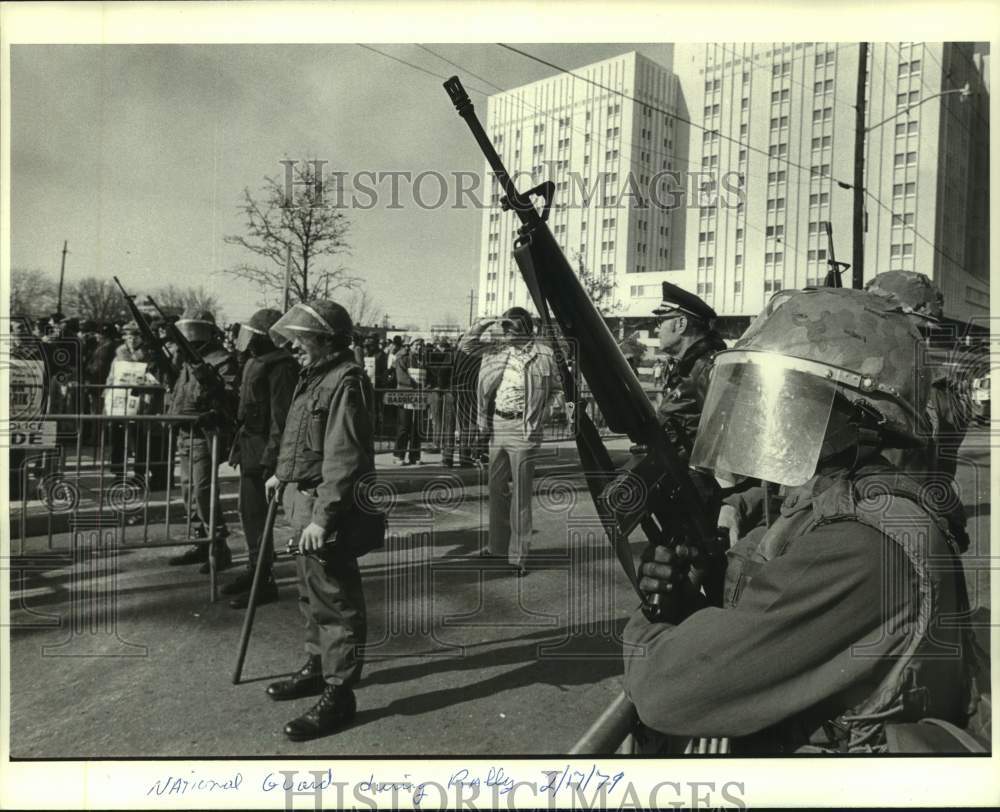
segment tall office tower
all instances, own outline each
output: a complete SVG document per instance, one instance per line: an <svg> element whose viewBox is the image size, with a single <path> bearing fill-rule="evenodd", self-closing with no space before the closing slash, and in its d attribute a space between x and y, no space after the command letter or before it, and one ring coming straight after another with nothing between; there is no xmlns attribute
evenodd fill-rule
<svg viewBox="0 0 1000 812"><path fill-rule="evenodd" d="M620 311L627 310L629 299L644 287L657 288L666 271L682 266L684 258L684 215L667 174L686 169L688 127L674 116L687 117L675 78L668 69L633 51L574 70L491 96L484 126L522 191L549 179L555 183L555 201L549 221L553 234L575 268L580 261L594 279L594 289L602 282L616 286L602 304L621 303ZM530 305L530 298L510 252L519 224L512 212L503 212L499 203L502 193L494 180L482 227L479 312L493 316L514 305Z"/></svg>
<svg viewBox="0 0 1000 812"><path fill-rule="evenodd" d="M829 249L824 223L831 223L837 261L852 261L855 106L860 48L857 43L712 44L675 46L674 69L693 114L692 154L703 170L719 174L723 189L689 218L687 264L696 271L696 290L723 315L754 315L774 290L823 284ZM946 315L963 320L988 314L988 97L982 48L966 43L872 43L867 68L865 154L865 279L889 269L916 270L934 279L946 295ZM725 191L726 178L742 183L743 192L735 202Z"/></svg>

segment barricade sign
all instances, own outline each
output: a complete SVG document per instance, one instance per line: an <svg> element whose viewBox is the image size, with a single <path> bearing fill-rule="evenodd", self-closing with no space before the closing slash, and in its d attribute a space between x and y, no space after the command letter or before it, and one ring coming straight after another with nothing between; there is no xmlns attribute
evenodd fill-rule
<svg viewBox="0 0 1000 812"><path fill-rule="evenodd" d="M122 387L130 385L143 386L156 381L147 375L147 364L144 362L115 360L112 366L112 374L113 388L109 388L105 393L105 414L117 416L134 415L139 413L139 397L130 390Z"/></svg>
<svg viewBox="0 0 1000 812"><path fill-rule="evenodd" d="M57 448L57 423L53 421L10 421L10 448L18 450L40 450Z"/></svg>
<svg viewBox="0 0 1000 812"><path fill-rule="evenodd" d="M427 408L427 393L419 390L392 390L385 393L384 404L394 406L405 406L409 408L421 410Z"/></svg>
<svg viewBox="0 0 1000 812"><path fill-rule="evenodd" d="M44 382L44 363L40 360L29 360L12 358L9 362L10 384L10 416L12 420L40 417L43 413L45 389Z"/></svg>

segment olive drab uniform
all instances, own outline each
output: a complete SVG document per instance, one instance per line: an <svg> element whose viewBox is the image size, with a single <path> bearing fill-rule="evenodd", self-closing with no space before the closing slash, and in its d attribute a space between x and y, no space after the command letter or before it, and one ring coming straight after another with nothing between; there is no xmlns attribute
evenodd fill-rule
<svg viewBox="0 0 1000 812"><path fill-rule="evenodd" d="M857 523L875 529L902 554L910 572L886 572L890 592L886 604L886 626L906 629L905 643L896 650L897 642L887 635L875 635L870 643L859 643L853 654L891 660L891 665L860 689L844 692L846 708L812 728L808 711L761 736L785 739L778 744L785 751L797 744L800 751L883 752L888 748L886 725L932 717L962 725L975 709L977 693L974 683L977 646L967 627L941 622L946 617L964 616L970 610L963 573L957 559L959 551L946 517L922 503L919 484L902 473L872 466L811 496L799 489L783 501L778 520L760 536L745 538L731 552L726 577L726 607L735 607L761 565L781 555L819 524L833 523L845 534Z"/></svg>
<svg viewBox="0 0 1000 812"><path fill-rule="evenodd" d="M961 726L974 709L976 696L973 679L976 645L960 624L946 621L969 610L963 576L946 520L921 503L916 483L887 465L872 464L856 474L817 477L800 487L786 490L779 516L769 528L762 525L746 535L729 551L724 608L703 607L678 626L648 623L641 615L634 616L625 633L627 641L646 646L646 656L626 660L626 684L645 724L674 736L731 736L733 753L851 752L887 752L887 727L932 716Z"/></svg>
<svg viewBox="0 0 1000 812"><path fill-rule="evenodd" d="M237 418L237 430L229 460L231 464L240 466L239 510L250 558L250 566L254 567L267 513L266 480L275 471L285 421L298 378L299 367L293 356L285 349L277 349L258 357L249 357L243 369ZM266 562L268 573L273 556L272 549Z"/></svg>
<svg viewBox="0 0 1000 812"><path fill-rule="evenodd" d="M685 460L689 457L694 442L710 379L712 364L716 353L726 348L724 340L715 331L710 331L692 345L669 367L662 390L661 400L657 408L658 418L673 445Z"/></svg>
<svg viewBox="0 0 1000 812"><path fill-rule="evenodd" d="M219 434L219 461L224 459L232 433L232 426L226 424L224 414L235 414L235 404L239 383L239 368L236 358L215 341L202 348L201 357L219 374L224 386L224 393L209 392L197 379L190 364L182 363L172 393L168 414L175 415L214 416L206 428L185 426L178 433L178 463L184 501L189 510L194 509L205 532L210 524L211 442L210 431ZM217 539L225 538L228 534L217 492L215 506L215 527L212 536Z"/></svg>
<svg viewBox="0 0 1000 812"><path fill-rule="evenodd" d="M374 471L374 445L369 409L373 388L349 349L301 370L287 418L277 459L276 477L285 485L283 508L292 530L292 541L297 542L302 530L312 522L322 526L329 540L321 554L308 554L296 557L299 591L299 605L305 621L305 649L310 656L321 656L323 675L328 685L351 687L360 678L362 667L361 651L367 636L366 609L357 556L367 552L371 544L381 544L381 539L366 534L357 501L358 488Z"/></svg>

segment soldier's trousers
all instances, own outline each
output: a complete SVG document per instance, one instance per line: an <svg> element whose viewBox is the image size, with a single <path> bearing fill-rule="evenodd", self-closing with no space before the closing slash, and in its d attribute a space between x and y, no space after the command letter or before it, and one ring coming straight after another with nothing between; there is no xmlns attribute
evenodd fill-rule
<svg viewBox="0 0 1000 812"><path fill-rule="evenodd" d="M211 527L210 520L212 465L210 441L196 429L196 433L180 432L177 440L179 472L183 499L188 511L195 507L199 519L207 531ZM215 538L224 537L228 532L224 520L217 487L215 498Z"/></svg>
<svg viewBox="0 0 1000 812"><path fill-rule="evenodd" d="M239 512L249 555L249 565L251 569L255 567L261 539L266 521L268 506L263 473L248 473L241 467L239 498ZM264 567L265 576L270 572L274 557L273 545L271 545L265 558Z"/></svg>
<svg viewBox="0 0 1000 812"><path fill-rule="evenodd" d="M352 686L360 679L363 666L363 650L367 637L366 607L357 557L333 543L320 552L295 557L299 595L299 607L305 622L305 650L310 655L319 655L322 659L324 678L328 684ZM301 530L310 523L315 496L299 491L295 483L289 483L285 489L283 504L285 515L292 528L292 539L297 543Z"/></svg>

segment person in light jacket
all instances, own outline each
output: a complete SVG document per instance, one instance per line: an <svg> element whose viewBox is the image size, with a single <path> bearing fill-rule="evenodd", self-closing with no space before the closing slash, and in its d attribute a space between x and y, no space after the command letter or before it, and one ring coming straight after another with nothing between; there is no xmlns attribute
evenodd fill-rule
<svg viewBox="0 0 1000 812"><path fill-rule="evenodd" d="M489 548L483 555L505 557L521 577L525 574L532 530L532 494L534 463L543 435L543 423L555 400L561 398L562 388L554 353L550 347L535 341L531 316L524 308L515 307L506 311L500 319L485 319L472 326L461 338L458 351L482 358L477 387L478 429L485 433L492 428L489 446ZM496 324L502 332L491 330L492 341L485 340L486 331Z"/></svg>

